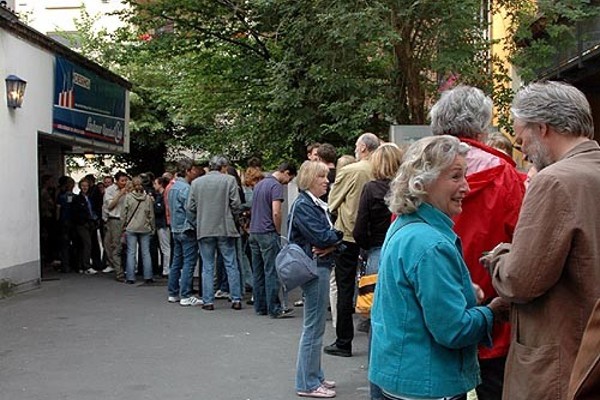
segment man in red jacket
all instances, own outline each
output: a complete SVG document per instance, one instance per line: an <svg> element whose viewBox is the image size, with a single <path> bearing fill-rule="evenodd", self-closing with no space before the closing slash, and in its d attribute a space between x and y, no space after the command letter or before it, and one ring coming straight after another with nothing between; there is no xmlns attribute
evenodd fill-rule
<svg viewBox="0 0 600 400"><path fill-rule="evenodd" d="M440 100L434 105L430 113L432 130L435 135L450 134L472 146L467 156L467 178L470 188L470 192L462 203L463 212L454 218L455 223L454 230L461 239L464 257L474 283L480 286L485 295L485 302L497 296L491 282L491 277L479 261L483 252L493 249L500 242L511 242L518 217L525 190L522 177L516 170L514 161L506 154L484 144L492 118L492 101L479 89L466 86L459 86L443 93ZM510 342L510 327L508 323L494 324L493 335L493 348L480 347L479 354L482 382L477 388L478 400L500 400L502 396L502 388L505 362Z"/></svg>

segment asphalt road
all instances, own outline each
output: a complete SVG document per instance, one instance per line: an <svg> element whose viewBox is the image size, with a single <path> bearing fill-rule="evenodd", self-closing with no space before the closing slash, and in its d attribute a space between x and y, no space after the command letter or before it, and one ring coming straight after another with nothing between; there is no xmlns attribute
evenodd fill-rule
<svg viewBox="0 0 600 400"><path fill-rule="evenodd" d="M0 300L0 400L94 400L127 399L186 400L272 400L299 399L294 392L295 363L302 322L302 308L296 308L295 318L277 320L255 315L251 306L235 312L226 300L216 300L216 311L205 311L198 307L188 308L166 302L167 292L165 285L125 285L103 276L88 276L62 273L57 280L43 281L41 289ZM344 358L322 355L326 378L337 381L337 399L364 400L369 398L366 374L367 335L363 333L356 333L353 358ZM329 321L325 337L325 345L335 340L335 332ZM296 289L290 296L291 302L301 295Z"/></svg>

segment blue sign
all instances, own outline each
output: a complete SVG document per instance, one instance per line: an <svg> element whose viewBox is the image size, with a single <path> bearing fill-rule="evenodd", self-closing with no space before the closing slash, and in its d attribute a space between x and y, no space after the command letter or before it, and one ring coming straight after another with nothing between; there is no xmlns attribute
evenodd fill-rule
<svg viewBox="0 0 600 400"><path fill-rule="evenodd" d="M96 74L61 57L56 57L55 72L55 85L53 107L53 130L60 133L92 139L104 142L123 146L125 127L126 90L117 84L102 78Z"/></svg>

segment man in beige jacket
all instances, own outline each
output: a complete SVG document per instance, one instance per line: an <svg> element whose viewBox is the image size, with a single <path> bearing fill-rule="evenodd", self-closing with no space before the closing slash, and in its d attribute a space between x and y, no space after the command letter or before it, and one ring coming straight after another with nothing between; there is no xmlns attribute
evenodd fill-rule
<svg viewBox="0 0 600 400"><path fill-rule="evenodd" d="M329 207L332 213L337 213L335 228L344 232L343 240L344 248L336 259L335 272L338 294L337 305L336 342L324 348L325 353L338 356L348 357L352 356L352 342L354 334L353 315L353 300L354 296L359 248L353 237L353 231L360 197L364 184L373 178L371 164L368 159L371 153L379 147L380 141L378 137L371 133L363 133L356 142L355 155L358 162L347 165L337 172L334 185L329 195Z"/></svg>
<svg viewBox="0 0 600 400"><path fill-rule="evenodd" d="M512 246L503 244L496 247L490 257L494 287L500 296L513 302L511 318L513 330L510 350L507 358L503 400L565 400L571 372L587 321L600 294L600 206L600 146L593 140L594 130L590 107L583 93L568 84L554 82L533 83L517 93L512 108L517 143L539 171L528 187L515 232Z"/></svg>

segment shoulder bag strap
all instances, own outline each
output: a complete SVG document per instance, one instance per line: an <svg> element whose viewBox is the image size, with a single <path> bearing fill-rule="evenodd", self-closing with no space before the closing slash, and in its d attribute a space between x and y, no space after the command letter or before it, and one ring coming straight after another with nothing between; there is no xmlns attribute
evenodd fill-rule
<svg viewBox="0 0 600 400"><path fill-rule="evenodd" d="M138 203L131 216L128 220L126 224L125 225L125 230L129 224L132 220L136 213L138 209L141 204L145 199L143 200L138 200Z"/></svg>
<svg viewBox="0 0 600 400"><path fill-rule="evenodd" d="M290 211L290 219L288 224L288 228L287 237L286 239L288 243L290 242L290 238L292 226L293 224L294 210L296 206L296 202L299 200L297 198L292 205L292 207ZM300 193L299 196L301 195Z"/></svg>

